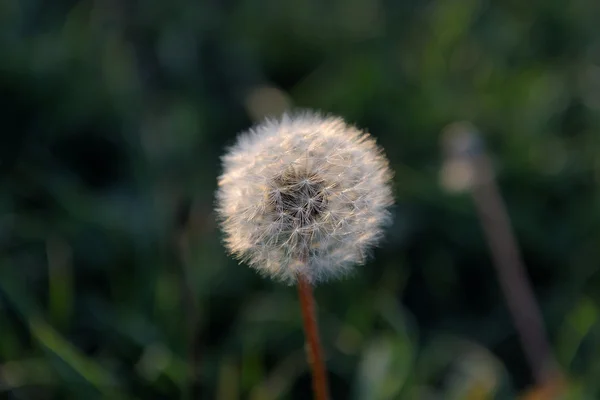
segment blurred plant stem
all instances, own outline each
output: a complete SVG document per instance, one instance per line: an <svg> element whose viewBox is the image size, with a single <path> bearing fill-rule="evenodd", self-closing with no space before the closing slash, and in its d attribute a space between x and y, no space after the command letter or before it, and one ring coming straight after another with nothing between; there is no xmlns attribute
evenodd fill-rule
<svg viewBox="0 0 600 400"><path fill-rule="evenodd" d="M185 310L187 325L187 345L189 372L189 383L186 394L186 398L191 399L197 399L202 397L201 393L201 376L200 372L202 359L201 349L202 343L199 330L199 320L200 308L198 304L198 294L194 284L196 281L192 269L189 227L189 210L190 204L181 207L185 208L186 217L179 221L178 232L176 243L176 247L181 273L181 278L180 285L182 293L182 300Z"/></svg>
<svg viewBox="0 0 600 400"><path fill-rule="evenodd" d="M51 321L56 327L65 328L69 322L72 315L73 298L74 298L73 278L71 249L68 243L58 236L51 236L46 241L46 249L48 264L48 305Z"/></svg>
<svg viewBox="0 0 600 400"><path fill-rule="evenodd" d="M308 362L311 367L314 397L317 400L329 400L328 384L322 349L320 343L319 335L315 311L315 302L313 294L312 286L304 276L298 275L298 289L303 320L304 329L306 337Z"/></svg>
<svg viewBox="0 0 600 400"><path fill-rule="evenodd" d="M467 123L456 123L447 128L444 138L447 156L446 165L447 169L464 175L453 181L458 182L463 186L454 186L455 189L466 189L470 192L492 256L498 279L516 327L524 352L537 384L543 386L550 382L560 380L562 375L554 358L544 326L543 319L530 282L510 223L510 219L495 179L492 163L483 148L483 144L474 127ZM461 167L452 169L453 164Z"/></svg>

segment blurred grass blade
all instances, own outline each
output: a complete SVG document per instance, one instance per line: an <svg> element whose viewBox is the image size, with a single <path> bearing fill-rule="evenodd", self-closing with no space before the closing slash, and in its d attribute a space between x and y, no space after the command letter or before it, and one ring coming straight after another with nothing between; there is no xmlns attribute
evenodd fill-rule
<svg viewBox="0 0 600 400"><path fill-rule="evenodd" d="M63 361L88 383L104 394L114 394L110 388L115 386L116 382L112 376L100 366L89 359L44 321L39 309L28 295L28 291L24 289L10 273L5 263L0 269L0 289L24 321L28 324L31 334L42 346L50 351Z"/></svg>
<svg viewBox="0 0 600 400"><path fill-rule="evenodd" d="M593 301L588 298L582 298L573 310L568 314L566 319L561 328L560 335L558 342L560 360L564 366L571 367L582 344L598 322L598 310Z"/></svg>
<svg viewBox="0 0 600 400"><path fill-rule="evenodd" d="M51 323L59 328L65 328L70 319L73 311L73 298L74 294L73 285L73 274L71 262L71 249L68 243L58 236L54 236L49 238L46 242L46 250L48 262L48 286L49 318Z"/></svg>
<svg viewBox="0 0 600 400"><path fill-rule="evenodd" d="M65 339L57 332L39 317L33 317L29 319L29 324L32 335L45 347L61 359L80 375L89 383L101 391L103 391L108 387L114 386L116 383L108 372L85 356L74 346Z"/></svg>

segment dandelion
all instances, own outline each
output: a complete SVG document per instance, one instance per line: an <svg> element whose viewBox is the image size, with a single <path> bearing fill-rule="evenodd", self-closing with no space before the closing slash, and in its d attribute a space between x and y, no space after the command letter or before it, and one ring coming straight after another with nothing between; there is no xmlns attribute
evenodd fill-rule
<svg viewBox="0 0 600 400"><path fill-rule="evenodd" d="M217 210L225 237L225 243L231 253L263 274L290 284L297 283L307 343L308 357L313 375L313 388L316 400L328 399L327 377L316 322L312 284L346 274L352 265L364 263L369 250L380 238L383 228L390 220L388 209L393 200L390 184L391 174L386 158L370 135L346 123L340 118L311 112L284 114L279 120L268 120L240 135L236 143L223 158L224 173L219 179L217 195Z"/></svg>
<svg viewBox="0 0 600 400"><path fill-rule="evenodd" d="M391 173L385 156L370 135L344 122L341 118L310 112L293 114L284 114L279 120L267 120L239 136L237 142L223 158L224 173L219 179L219 188L217 194L218 211L225 236L225 243L231 253L263 274L288 283L295 283L301 274L312 284L346 274L353 265L363 264L370 250L378 241L386 224L390 221L388 209L392 202L390 183Z"/></svg>

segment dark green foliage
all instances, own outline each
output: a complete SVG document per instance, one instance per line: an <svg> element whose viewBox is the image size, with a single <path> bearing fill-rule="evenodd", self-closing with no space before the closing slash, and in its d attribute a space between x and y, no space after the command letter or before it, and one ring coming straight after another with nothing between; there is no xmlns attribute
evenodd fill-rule
<svg viewBox="0 0 600 400"><path fill-rule="evenodd" d="M568 376L571 398L591 399L600 396L600 196L600 30L596 27L600 3L593 1L478 2L474 0L398 1L305 1L245 0L234 2L173 1L76 1L4 0L0 5L0 399L35 399L310 398L310 381L304 356L300 313L295 290L263 279L226 256L212 212L220 156L238 132L249 127L254 120L290 106L316 108L343 116L350 122L369 129L385 149L395 171L395 222L370 263L345 280L319 287L316 292L334 399L459 398L512 398L532 381L469 196L446 192L438 182L443 159L439 141L442 128L456 120L470 120L479 127L497 168L498 177L557 357Z"/></svg>

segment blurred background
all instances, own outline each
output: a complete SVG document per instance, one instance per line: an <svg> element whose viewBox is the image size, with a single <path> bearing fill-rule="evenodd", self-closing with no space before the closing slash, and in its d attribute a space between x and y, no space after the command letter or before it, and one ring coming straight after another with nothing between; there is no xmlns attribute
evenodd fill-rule
<svg viewBox="0 0 600 400"><path fill-rule="evenodd" d="M322 109L370 131L386 151L395 172L394 223L370 262L349 278L317 287L319 322L327 358L333 399L547 399L534 380L497 278L492 257L471 195L442 180L446 160L440 144L445 126L460 119L475 123L486 145L544 320L553 353L564 373L565 399L596 399L600 394L600 29L597 24L600 2L589 0L558 1L390 0L301 1L249 0L229 1L3 0L0 11L0 399L311 399L310 376L304 355L301 319L295 288L268 281L226 255L212 209L221 155L237 134L263 118L293 107Z"/></svg>

